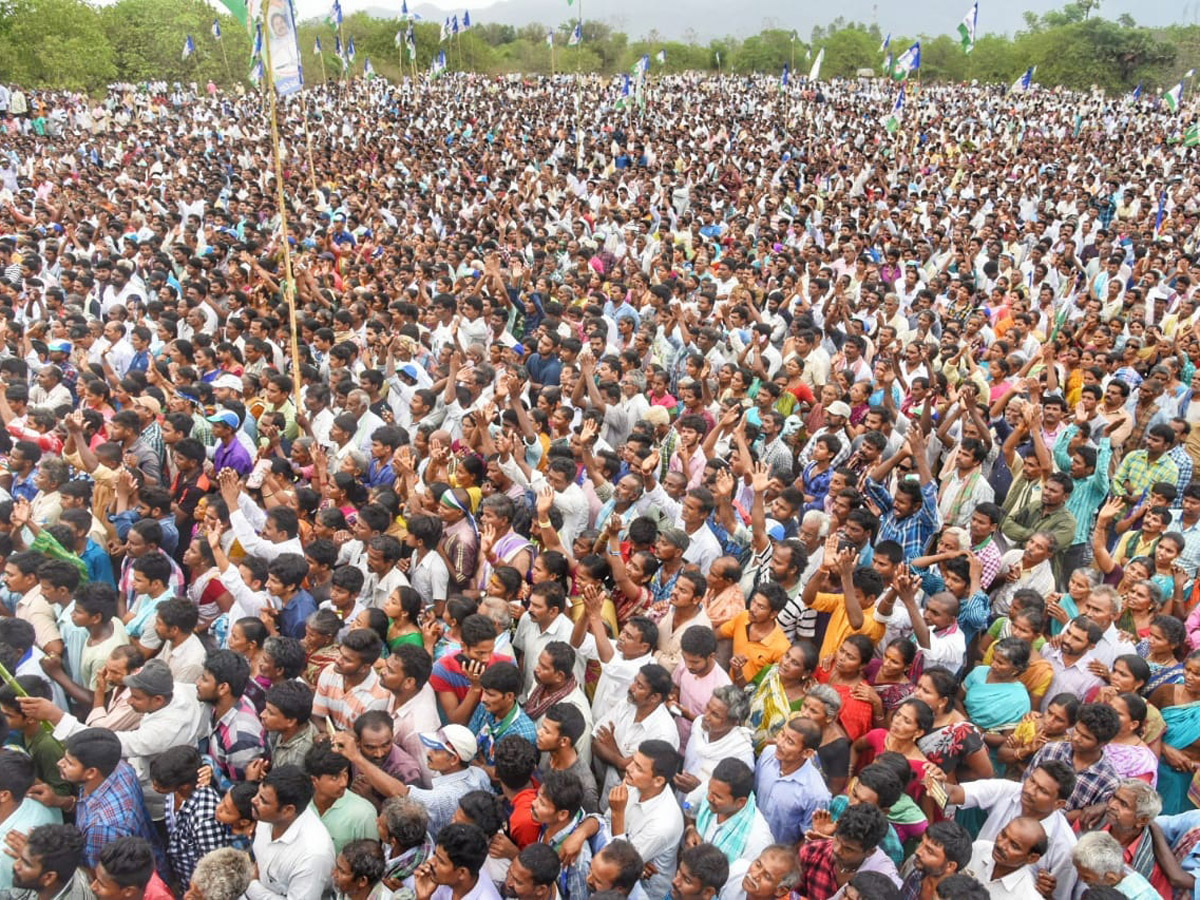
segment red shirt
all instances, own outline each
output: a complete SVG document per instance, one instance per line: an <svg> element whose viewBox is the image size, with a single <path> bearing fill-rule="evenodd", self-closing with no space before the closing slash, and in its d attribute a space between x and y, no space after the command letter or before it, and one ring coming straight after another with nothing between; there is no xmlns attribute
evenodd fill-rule
<svg viewBox="0 0 1200 900"><path fill-rule="evenodd" d="M511 801L513 809L509 819L509 835L518 848L522 849L538 841L540 826L532 817L532 806L538 790L531 786L517 793Z"/></svg>

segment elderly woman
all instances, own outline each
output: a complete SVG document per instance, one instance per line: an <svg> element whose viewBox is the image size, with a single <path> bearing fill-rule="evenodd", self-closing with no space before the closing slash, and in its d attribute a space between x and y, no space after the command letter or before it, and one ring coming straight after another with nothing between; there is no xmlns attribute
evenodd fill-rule
<svg viewBox="0 0 1200 900"><path fill-rule="evenodd" d="M1083 888L1103 886L1115 888L1118 893L1126 897L1152 897L1157 893L1147 879L1136 871L1128 868L1125 863L1125 850L1114 836L1104 831L1097 831L1082 835L1072 852L1072 858Z"/></svg>
<svg viewBox="0 0 1200 900"><path fill-rule="evenodd" d="M686 747L683 770L675 779L675 786L683 795L683 800L697 810L708 789L708 783L717 764L727 757L740 759L753 769L755 761L750 729L744 726L750 711L750 698L746 692L732 685L725 685L715 689L697 727L693 727Z"/></svg>
<svg viewBox="0 0 1200 900"><path fill-rule="evenodd" d="M197 862L190 884L184 896L184 900L235 900L244 894L254 877L255 865L247 853L227 846L208 853Z"/></svg>
<svg viewBox="0 0 1200 900"><path fill-rule="evenodd" d="M844 792L849 773L851 740L839 719L842 706L842 696L833 688L827 685L817 684L812 687L801 704L801 715L810 719L822 729L821 743L816 751L831 794L835 796Z"/></svg>

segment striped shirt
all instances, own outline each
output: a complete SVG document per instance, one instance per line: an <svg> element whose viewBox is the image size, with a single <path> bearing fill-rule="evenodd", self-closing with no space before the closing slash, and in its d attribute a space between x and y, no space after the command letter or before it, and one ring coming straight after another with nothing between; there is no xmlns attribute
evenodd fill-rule
<svg viewBox="0 0 1200 900"><path fill-rule="evenodd" d="M380 684L378 676L373 669L369 670L367 676L360 684L347 690L343 678L331 664L319 676L313 702L312 716L328 719L339 730L350 730L359 716L368 711L376 709L388 712L393 694Z"/></svg>

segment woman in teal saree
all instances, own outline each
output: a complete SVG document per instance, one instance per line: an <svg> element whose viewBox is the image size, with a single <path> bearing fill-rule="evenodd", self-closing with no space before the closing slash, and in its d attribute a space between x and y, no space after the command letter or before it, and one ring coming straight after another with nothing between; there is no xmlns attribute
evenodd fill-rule
<svg viewBox="0 0 1200 900"><path fill-rule="evenodd" d="M1151 700L1161 711L1166 727L1159 770L1158 790L1163 800L1163 815L1173 815L1195 808L1195 804L1188 796L1195 768L1200 761L1200 650L1189 655L1184 663L1183 683L1162 685L1152 696Z"/></svg>
<svg viewBox="0 0 1200 900"><path fill-rule="evenodd" d="M1002 770L994 752L1004 741L1007 735L1031 709L1031 700L1028 690L1019 679L1028 666L1030 655L1030 644L1022 638L1008 637L996 643L991 666L976 666L963 681L964 705L970 719L985 732L984 738L994 765L998 771Z"/></svg>

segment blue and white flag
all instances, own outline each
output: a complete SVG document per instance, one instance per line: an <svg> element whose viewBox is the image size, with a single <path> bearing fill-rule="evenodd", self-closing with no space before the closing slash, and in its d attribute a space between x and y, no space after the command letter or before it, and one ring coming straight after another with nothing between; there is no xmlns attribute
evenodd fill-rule
<svg viewBox="0 0 1200 900"><path fill-rule="evenodd" d="M404 19L408 18L409 14L407 3L407 0L402 0L401 18Z"/></svg>
<svg viewBox="0 0 1200 900"><path fill-rule="evenodd" d="M469 29L471 26L471 22L470 18L469 11L464 11L462 22L463 29Z"/></svg>
<svg viewBox="0 0 1200 900"><path fill-rule="evenodd" d="M790 64L784 63L781 81L781 87L785 88L789 85L790 79Z"/></svg>
<svg viewBox="0 0 1200 900"><path fill-rule="evenodd" d="M417 51L415 36L415 31L413 25L410 23L406 39L407 51L410 59L415 62Z"/></svg>
<svg viewBox="0 0 1200 900"><path fill-rule="evenodd" d="M252 58L261 57L263 50L263 38L261 21L256 21L255 26L255 33L252 45Z"/></svg>
<svg viewBox="0 0 1200 900"><path fill-rule="evenodd" d="M546 36L546 43L548 47L553 48L554 44L554 34L553 30L548 30Z"/></svg>
<svg viewBox="0 0 1200 900"><path fill-rule="evenodd" d="M346 55L349 63L353 64L355 60L356 54L355 42L353 37L350 37L347 44Z"/></svg>
<svg viewBox="0 0 1200 900"><path fill-rule="evenodd" d="M441 27L439 42L444 42L450 35L450 24L449 17L447 17Z"/></svg>
<svg viewBox="0 0 1200 900"><path fill-rule="evenodd" d="M376 74L369 57L366 57L364 64L364 75L368 78L372 78Z"/></svg>
<svg viewBox="0 0 1200 900"><path fill-rule="evenodd" d="M188 35L185 40L182 52L182 59L187 59L195 53L195 46L193 38L189 35Z"/></svg>
<svg viewBox="0 0 1200 900"><path fill-rule="evenodd" d="M580 44L582 40L582 35L581 24L577 22L568 40L568 46L575 46Z"/></svg>
<svg viewBox="0 0 1200 900"><path fill-rule="evenodd" d="M323 52L321 40L319 36L316 36L314 44L314 54L319 55Z"/></svg>
<svg viewBox="0 0 1200 900"><path fill-rule="evenodd" d="M883 53L887 51L890 46L891 35L888 33L881 44L878 52Z"/></svg>
<svg viewBox="0 0 1200 900"><path fill-rule="evenodd" d="M301 55L294 8L292 0L269 0L268 28L256 30L256 45L266 41L272 68L270 80L279 96L286 96L301 90L304 84L301 63ZM263 19L263 0L250 0L248 7L248 19L260 24ZM340 3L335 6L340 14Z"/></svg>
<svg viewBox="0 0 1200 900"><path fill-rule="evenodd" d="M403 45L405 38L405 33L403 29L396 31L394 39L394 45L398 50Z"/></svg>
<svg viewBox="0 0 1200 900"><path fill-rule="evenodd" d="M1180 108L1183 92L1183 81L1181 80L1178 84L1162 94L1161 99L1170 112L1176 112Z"/></svg>
<svg viewBox="0 0 1200 900"><path fill-rule="evenodd" d="M719 51L715 51L716 64L719 69L721 66L721 56Z"/></svg>
<svg viewBox="0 0 1200 900"><path fill-rule="evenodd" d="M904 80L921 67L921 47L918 40L896 60L891 73L893 78L897 80Z"/></svg>
<svg viewBox="0 0 1200 900"><path fill-rule="evenodd" d="M1011 87L1010 91L1020 93L1029 91L1032 86L1034 77L1036 70L1036 66L1030 66L1022 76L1015 81Z"/></svg>
<svg viewBox="0 0 1200 900"><path fill-rule="evenodd" d="M661 65L665 65L667 57L666 52L664 47L656 55L656 61Z"/></svg>
<svg viewBox="0 0 1200 900"><path fill-rule="evenodd" d="M900 88L891 113L885 123L885 127L888 133L895 133L899 128L905 102L905 85L901 84Z"/></svg>
<svg viewBox="0 0 1200 900"><path fill-rule="evenodd" d="M253 64L249 76L251 82L256 85L261 83L264 77L265 73L264 65L262 59L256 59Z"/></svg>
<svg viewBox="0 0 1200 900"><path fill-rule="evenodd" d="M451 23L452 35L457 36L460 30L458 18L456 14L452 18Z"/></svg>
<svg viewBox="0 0 1200 900"><path fill-rule="evenodd" d="M218 19L214 19L211 30L212 35L214 39L221 40L221 31Z"/></svg>
<svg viewBox="0 0 1200 900"><path fill-rule="evenodd" d="M326 23L335 28L340 28L343 23L343 15L340 0L334 0L330 14L326 18Z"/></svg>

